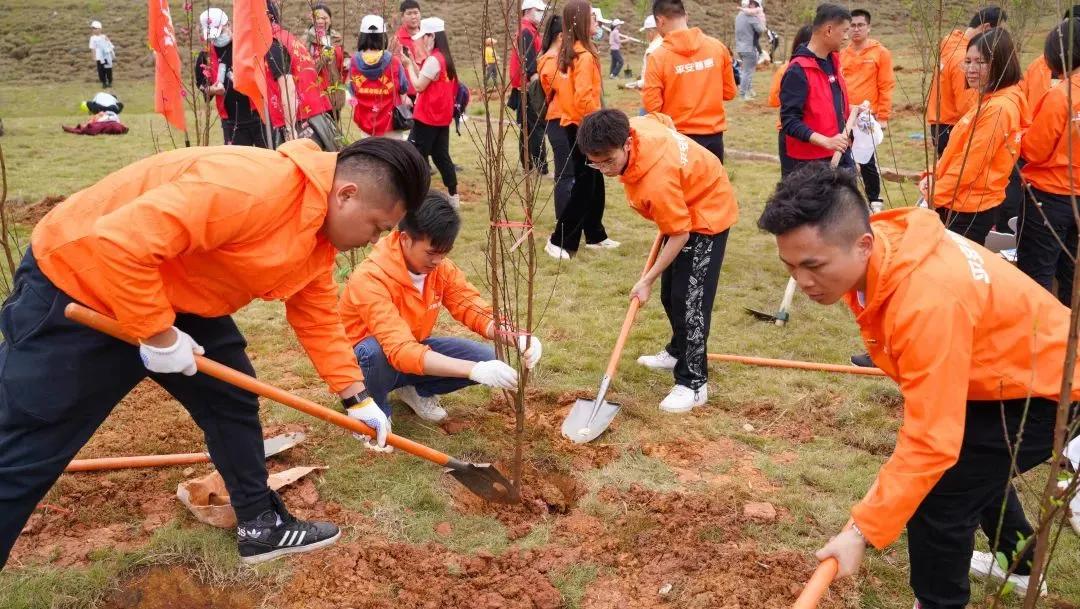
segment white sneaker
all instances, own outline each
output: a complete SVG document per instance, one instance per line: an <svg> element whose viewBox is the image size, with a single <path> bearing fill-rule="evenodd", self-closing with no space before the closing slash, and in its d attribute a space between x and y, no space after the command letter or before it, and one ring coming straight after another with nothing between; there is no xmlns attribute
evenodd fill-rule
<svg viewBox="0 0 1080 609"><path fill-rule="evenodd" d="M974 551L970 561L970 573L980 579L990 578L1001 580L1005 578L1005 572L997 563L993 554L986 552ZM1026 595L1029 585L1029 576L1024 575L1010 574L1006 580L1014 585L1014 591L1019 595ZM1045 577L1041 585L1040 596L1047 596L1047 591Z"/></svg>
<svg viewBox="0 0 1080 609"><path fill-rule="evenodd" d="M553 244L548 240L544 247L544 251L553 258L560 260L569 260L571 257L568 251Z"/></svg>
<svg viewBox="0 0 1080 609"><path fill-rule="evenodd" d="M676 385L660 404L659 408L662 411L672 413L687 413L695 407L704 405L707 401L707 386L704 385L696 391L685 386L680 385Z"/></svg>
<svg viewBox="0 0 1080 609"><path fill-rule="evenodd" d="M622 244L609 238L597 243L586 243L585 247L589 249L614 249L619 247Z"/></svg>
<svg viewBox="0 0 1080 609"><path fill-rule="evenodd" d="M423 397L418 394L413 386L406 386L398 389L395 393L396 397L405 402L421 419L431 422L439 422L446 418L447 414L446 410L440 407L438 396Z"/></svg>
<svg viewBox="0 0 1080 609"><path fill-rule="evenodd" d="M449 196L449 200L452 207L456 210L460 208L460 195L457 194Z"/></svg>
<svg viewBox="0 0 1080 609"><path fill-rule="evenodd" d="M674 369L677 364L678 360L664 349L654 355L642 355L637 359L637 363L653 370L664 371L669 371Z"/></svg>
<svg viewBox="0 0 1080 609"><path fill-rule="evenodd" d="M1069 506L1070 513L1069 518L1069 523L1076 534L1080 536L1080 491L1072 499ZM1071 483L1070 479L1059 480L1058 485L1059 489L1063 492L1068 489Z"/></svg>

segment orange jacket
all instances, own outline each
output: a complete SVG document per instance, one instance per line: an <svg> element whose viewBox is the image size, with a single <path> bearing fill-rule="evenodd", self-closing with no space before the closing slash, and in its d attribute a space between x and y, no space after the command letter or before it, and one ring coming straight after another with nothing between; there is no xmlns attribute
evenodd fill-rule
<svg viewBox="0 0 1080 609"><path fill-rule="evenodd" d="M664 114L650 114L645 116L631 118L631 147L628 164L621 178L630 206L642 216L656 223L661 233L671 235L689 232L714 235L730 228L737 220L738 206L734 191L721 162L712 153L676 130L673 121Z"/></svg>
<svg viewBox="0 0 1080 609"><path fill-rule="evenodd" d="M723 43L706 35L698 27L669 33L664 38L663 43L650 57L647 63L642 94L643 103L647 112L665 114L671 117L678 131L685 134L710 135L726 131L727 125L724 101L734 99L737 92L732 65L731 53Z"/></svg>
<svg viewBox="0 0 1080 609"><path fill-rule="evenodd" d="M934 173L933 207L945 207L959 212L972 213L993 208L1004 200L1006 188L1020 152L1021 137L1029 122L1029 116L1026 99L1018 86L1013 85L987 95L955 124L947 146L938 160Z"/></svg>
<svg viewBox="0 0 1080 609"><path fill-rule="evenodd" d="M770 85L767 103L768 106L774 108L780 108L781 103L779 97L782 79L784 74L787 69L789 62L786 62L774 71ZM782 124L778 117L776 127L778 131L782 128Z"/></svg>
<svg viewBox="0 0 1080 609"><path fill-rule="evenodd" d="M933 124L954 125L977 101L977 92L967 88L963 65L969 40L963 30L954 30L941 41L939 48L940 56L939 71L934 73L927 100L925 117L928 123ZM940 106L938 99L940 89Z"/></svg>
<svg viewBox="0 0 1080 609"><path fill-rule="evenodd" d="M862 51L856 51L850 44L840 52L840 57L843 75L846 82L851 103L856 105L868 100L875 115L879 120L887 121L891 117L893 92L896 85L891 52L879 42L871 39Z"/></svg>
<svg viewBox="0 0 1080 609"><path fill-rule="evenodd" d="M1069 106L1068 83L1063 81L1046 92L1035 107L1031 125L1024 135L1021 145L1021 154L1027 163L1021 171L1023 178L1035 188L1052 194L1069 195L1080 185L1080 130L1076 121L1080 113L1080 76L1074 76L1070 78L1072 89L1072 107ZM1072 179L1070 184L1069 169L1069 135L1065 126L1072 126Z"/></svg>
<svg viewBox="0 0 1080 609"><path fill-rule="evenodd" d="M125 331L143 340L172 326L176 312L212 317L230 315L255 299L285 301L286 317L318 371L335 392L363 379L337 312L337 288L332 276L336 251L321 233L336 165L336 154L323 152L309 139L286 143L276 151L236 146L187 148L148 157L110 175L94 185L76 193L44 217L33 230L31 246L42 272L61 290L91 308L116 317Z"/></svg>
<svg viewBox="0 0 1080 609"><path fill-rule="evenodd" d="M558 69L558 55L561 45L554 43L549 51L540 56L537 61L537 70L542 88L549 101L547 108L546 120L562 119L562 113L558 103L555 99L555 94L553 88L555 79Z"/></svg>
<svg viewBox="0 0 1080 609"><path fill-rule="evenodd" d="M876 240L868 265L864 307L854 291L846 296L873 362L898 384L904 398L903 419L894 450L864 498L851 509L854 520L871 544L881 549L895 541L912 515L946 470L957 461L964 435L966 402L1008 400L1034 396L1058 399L1069 326L1069 310L1003 258L945 229L934 211L918 208L902 208L875 214L871 223ZM1080 375L1075 375L1072 399L1080 399Z"/></svg>
<svg viewBox="0 0 1080 609"><path fill-rule="evenodd" d="M1022 90L1027 98L1029 107L1034 108L1045 93L1060 81L1052 78L1050 70L1043 55L1039 55L1028 67L1020 84Z"/></svg>
<svg viewBox="0 0 1080 609"><path fill-rule="evenodd" d="M391 365L401 373L424 374L423 359L430 348L420 342L429 338L437 321L441 307L445 307L454 318L477 334L484 335L493 319L492 310L457 266L445 257L426 278L423 295L418 292L405 265L400 243L401 233L395 230L375 246L371 253L350 276L339 304L342 318L350 341L355 344L371 336L376 338Z"/></svg>
<svg viewBox="0 0 1080 609"><path fill-rule="evenodd" d="M561 125L580 124L586 115L601 109L602 105L602 82L599 62L582 43L576 42L574 48L577 57L565 72L557 71L553 81L556 102L559 106Z"/></svg>

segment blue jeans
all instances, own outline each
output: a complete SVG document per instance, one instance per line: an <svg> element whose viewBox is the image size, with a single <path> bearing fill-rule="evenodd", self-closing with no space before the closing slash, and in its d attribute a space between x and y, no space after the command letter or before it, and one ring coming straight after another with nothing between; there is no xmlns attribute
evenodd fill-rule
<svg viewBox="0 0 1080 609"><path fill-rule="evenodd" d="M413 386L421 397L446 394L476 384L468 379L411 374L398 371L391 365L375 337L367 337L353 348L364 375L364 381L367 391L388 417L391 417L391 408L387 398L390 392L401 387ZM453 358L477 362L495 359L494 349L489 345L466 339L449 337L445 338L433 337L421 342L437 353Z"/></svg>

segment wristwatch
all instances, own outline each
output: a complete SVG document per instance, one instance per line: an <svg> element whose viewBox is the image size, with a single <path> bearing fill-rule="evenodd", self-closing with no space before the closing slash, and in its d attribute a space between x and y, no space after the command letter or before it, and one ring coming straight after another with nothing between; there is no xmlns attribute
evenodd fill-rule
<svg viewBox="0 0 1080 609"><path fill-rule="evenodd" d="M345 409L347 410L352 407L361 405L365 400L371 400L371 396L366 389L354 395L342 399L341 402Z"/></svg>

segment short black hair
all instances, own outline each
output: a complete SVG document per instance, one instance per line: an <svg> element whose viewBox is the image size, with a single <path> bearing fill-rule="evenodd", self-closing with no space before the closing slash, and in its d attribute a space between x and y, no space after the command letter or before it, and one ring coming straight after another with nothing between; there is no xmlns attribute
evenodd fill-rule
<svg viewBox="0 0 1080 609"><path fill-rule="evenodd" d="M369 137L351 143L337 153L336 172L361 172L374 177L376 183L385 184L395 197L403 201L407 212L411 212L419 208L430 187L430 168L427 161L420 155L415 146L406 141L382 137Z"/></svg>
<svg viewBox="0 0 1080 609"><path fill-rule="evenodd" d="M852 17L851 12L846 8L840 5L828 3L823 3L817 7L812 24L815 31L828 24L832 24L845 21L850 22Z"/></svg>
<svg viewBox="0 0 1080 609"><path fill-rule="evenodd" d="M793 57L801 46L808 44L812 37L813 28L811 24L806 24L800 27L792 41L791 56Z"/></svg>
<svg viewBox="0 0 1080 609"><path fill-rule="evenodd" d="M837 245L850 245L862 234L871 232L867 201L859 189L856 175L850 170L833 168L825 161L807 163L782 179L767 202L757 224L760 229L775 235L781 235L806 225L815 226L824 238Z"/></svg>
<svg viewBox="0 0 1080 609"><path fill-rule="evenodd" d="M403 0L399 6L399 12L402 14L408 10L413 9L421 10L420 3L416 0Z"/></svg>
<svg viewBox="0 0 1080 609"><path fill-rule="evenodd" d="M460 215L451 203L447 195L438 191L429 191L419 208L413 212L406 215L399 224L398 229L407 234L414 240L428 240L436 251L444 253L452 249L460 230L461 222Z"/></svg>
<svg viewBox="0 0 1080 609"><path fill-rule="evenodd" d="M858 8L850 11L852 19L860 16L866 19L867 23L871 23L872 19L871 13L867 9Z"/></svg>
<svg viewBox="0 0 1080 609"><path fill-rule="evenodd" d="M1062 18L1064 20L1075 18L1080 18L1080 4L1077 4L1067 9Z"/></svg>
<svg viewBox="0 0 1080 609"><path fill-rule="evenodd" d="M1044 47L1044 58L1053 78L1063 78L1067 74L1075 69L1080 61L1080 19L1068 19L1063 21L1047 35Z"/></svg>
<svg viewBox="0 0 1080 609"><path fill-rule="evenodd" d="M563 23L561 15L553 15L549 19L542 38L542 51L547 52L554 43L558 35L563 32Z"/></svg>
<svg viewBox="0 0 1080 609"><path fill-rule="evenodd" d="M652 7L652 13L654 17L676 18L686 16L687 12L682 0L654 0Z"/></svg>
<svg viewBox="0 0 1080 609"><path fill-rule="evenodd" d="M585 117L578 130L575 142L582 153L596 155L623 147L630 135L630 129L629 118L623 111L612 108L606 108L592 113Z"/></svg>
<svg viewBox="0 0 1080 609"><path fill-rule="evenodd" d="M358 52L385 50L387 49L387 37L385 33L361 32L358 37L358 41L357 48Z"/></svg>
<svg viewBox="0 0 1080 609"><path fill-rule="evenodd" d="M977 47L983 59L989 62L988 77L985 92L993 92L1019 83L1023 76L1019 61L1012 38L1008 31L1002 28L994 27L973 37L966 48Z"/></svg>
<svg viewBox="0 0 1080 609"><path fill-rule="evenodd" d="M333 15L331 9L327 4L322 2L314 3L310 8L313 15L316 10L321 10L326 12L327 16L332 19Z"/></svg>
<svg viewBox="0 0 1080 609"><path fill-rule="evenodd" d="M973 16L969 23L969 28L975 28L987 23L994 28L999 27L1001 23L1007 21L1007 15L1004 9L1000 7L991 5L979 9Z"/></svg>

